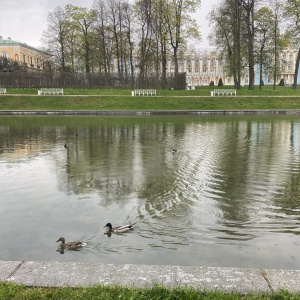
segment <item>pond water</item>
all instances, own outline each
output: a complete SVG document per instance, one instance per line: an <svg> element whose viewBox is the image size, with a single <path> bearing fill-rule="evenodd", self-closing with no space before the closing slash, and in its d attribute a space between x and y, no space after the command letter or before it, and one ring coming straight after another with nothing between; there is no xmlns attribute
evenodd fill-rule
<svg viewBox="0 0 300 300"><path fill-rule="evenodd" d="M0 117L0 235L1 239L0 260L71 261L81 262L215 266L300 269L300 145L299 116L274 116L130 117L20 117ZM63 235L67 241L81 240L87 243L86 247L78 251L58 252L55 241ZM117 225L137 222L135 229L128 233L105 235L103 226L108 222Z"/></svg>

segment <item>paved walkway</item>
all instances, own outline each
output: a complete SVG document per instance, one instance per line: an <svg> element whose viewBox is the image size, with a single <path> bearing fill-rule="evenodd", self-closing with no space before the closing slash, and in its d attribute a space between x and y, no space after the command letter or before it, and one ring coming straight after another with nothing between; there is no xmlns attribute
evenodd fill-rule
<svg viewBox="0 0 300 300"><path fill-rule="evenodd" d="M293 293L300 292L300 271L284 270L228 268L185 266L167 266L145 265L109 265L90 263L81 263L67 262L63 263L55 262L9 261L0 261L0 281L5 282L13 282L17 284L24 284L28 286L51 287L60 287L69 286L71 287L101 285L116 285L134 287L150 287L156 284L161 284L167 287L172 288L180 286L188 286L203 290L216 290L226 292L238 292L243 293L255 292L259 293L276 291L280 289L285 289Z"/></svg>

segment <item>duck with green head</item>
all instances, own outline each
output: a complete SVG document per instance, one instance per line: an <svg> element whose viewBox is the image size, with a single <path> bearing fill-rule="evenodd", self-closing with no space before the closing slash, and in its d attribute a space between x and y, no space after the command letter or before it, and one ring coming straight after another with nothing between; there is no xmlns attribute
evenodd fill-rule
<svg viewBox="0 0 300 300"><path fill-rule="evenodd" d="M111 223L107 223L104 227L105 229L106 227L107 233L113 233L111 232L118 233L123 233L133 229L135 224L137 223L134 223L130 225L121 225L114 227L113 228Z"/></svg>

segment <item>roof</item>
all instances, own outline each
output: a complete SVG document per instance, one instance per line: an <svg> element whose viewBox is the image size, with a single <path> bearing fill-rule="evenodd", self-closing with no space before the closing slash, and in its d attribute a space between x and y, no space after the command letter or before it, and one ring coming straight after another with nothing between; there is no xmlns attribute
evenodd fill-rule
<svg viewBox="0 0 300 300"><path fill-rule="evenodd" d="M32 50L41 54L49 56L54 56L48 52L44 51L34 47L21 42L12 40L11 38L3 39L4 38L0 36L0 47L3 46L17 46L29 49L30 50Z"/></svg>

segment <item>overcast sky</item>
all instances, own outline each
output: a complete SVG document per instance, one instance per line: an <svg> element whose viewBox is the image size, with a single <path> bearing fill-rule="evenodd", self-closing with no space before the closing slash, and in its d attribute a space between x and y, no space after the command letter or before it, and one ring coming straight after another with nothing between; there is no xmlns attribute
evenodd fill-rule
<svg viewBox="0 0 300 300"><path fill-rule="evenodd" d="M92 7L94 0L32 0L28 1L22 0L1 0L0 34L5 40L8 36L13 40L19 41L35 47L41 47L41 39L43 31L47 29L47 17L48 13L53 11L58 6L65 7L65 5L70 4L82 7ZM197 45L197 48L206 48L210 46L207 40L207 36L209 32L208 22L206 17L208 12L210 11L213 5L217 4L219 0L202 0L201 7L195 17L200 25L200 29L203 41Z"/></svg>

